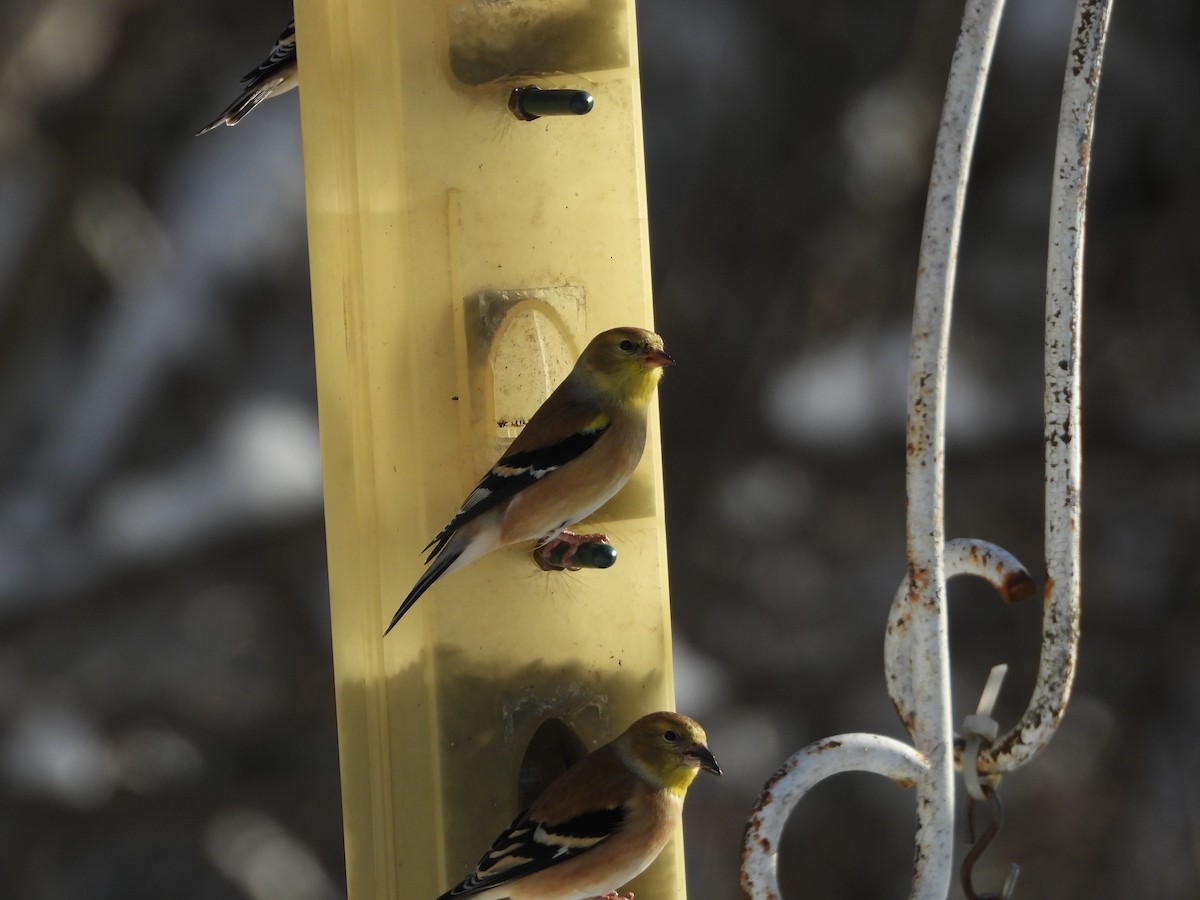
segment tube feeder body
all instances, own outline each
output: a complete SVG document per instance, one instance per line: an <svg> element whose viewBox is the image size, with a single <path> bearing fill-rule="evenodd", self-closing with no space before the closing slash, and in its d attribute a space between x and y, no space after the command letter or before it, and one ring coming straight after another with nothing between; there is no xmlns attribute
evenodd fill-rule
<svg viewBox="0 0 1200 900"><path fill-rule="evenodd" d="M502 549L437 582L385 640L382 629L423 568L421 549L437 533L595 333L621 324L653 327L633 3L629 0L482 3L426 0L298 0L295 6L302 83L301 104L349 897L433 898L463 877L527 798L582 750L597 747L646 711L674 708L657 412L641 466L623 492L581 526L608 533L620 552L616 565L605 571L540 572L524 546ZM584 90L595 99L590 113L520 120L507 108L514 87ZM683 898L682 856L678 839L632 887L643 896Z"/></svg>

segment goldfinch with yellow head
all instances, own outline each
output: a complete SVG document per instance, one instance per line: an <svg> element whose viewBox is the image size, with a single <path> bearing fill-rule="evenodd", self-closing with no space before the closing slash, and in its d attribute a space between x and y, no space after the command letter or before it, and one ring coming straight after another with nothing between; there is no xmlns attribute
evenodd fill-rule
<svg viewBox="0 0 1200 900"><path fill-rule="evenodd" d="M675 712L655 712L635 721L622 735L594 751L555 779L526 811L501 834L468 877L437 900L472 897L478 900L619 900L616 890L650 866L680 826L685 793L700 769L719 775L721 770L708 747L705 732L696 721Z"/></svg>
<svg viewBox="0 0 1200 900"><path fill-rule="evenodd" d="M657 334L640 328L624 327L602 332L590 342L566 378L537 410L511 445L475 488L451 521L427 547L429 566L397 610L384 634L390 631L419 598L440 576L460 569L486 553L514 543L538 541L543 551L556 536L572 544L560 562L566 568L580 542L602 540L604 535L573 535L563 530L591 514L611 498L628 482L642 456L646 439L648 406L666 365L673 363Z"/></svg>

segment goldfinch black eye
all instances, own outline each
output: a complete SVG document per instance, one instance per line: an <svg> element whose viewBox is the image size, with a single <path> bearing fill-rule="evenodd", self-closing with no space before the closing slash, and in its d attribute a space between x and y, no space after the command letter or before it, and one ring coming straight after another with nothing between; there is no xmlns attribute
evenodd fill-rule
<svg viewBox="0 0 1200 900"><path fill-rule="evenodd" d="M669 742L674 742L678 740L678 736L676 732L672 730L667 730L664 734L664 738Z"/></svg>
<svg viewBox="0 0 1200 900"><path fill-rule="evenodd" d="M625 339L620 342L618 346L623 351L627 352L631 352L635 349L635 345L631 340Z"/></svg>

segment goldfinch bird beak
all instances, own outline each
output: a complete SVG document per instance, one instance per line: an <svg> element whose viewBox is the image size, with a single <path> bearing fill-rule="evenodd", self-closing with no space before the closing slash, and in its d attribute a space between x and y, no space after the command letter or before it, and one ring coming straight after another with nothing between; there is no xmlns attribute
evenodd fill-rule
<svg viewBox="0 0 1200 900"><path fill-rule="evenodd" d="M706 745L698 743L688 748L684 751L684 757L696 761L700 768L717 775L721 775L722 772L714 756Z"/></svg>
<svg viewBox="0 0 1200 900"><path fill-rule="evenodd" d="M644 357L646 364L651 368L670 365L675 362L674 358L661 349L655 348L648 348Z"/></svg>

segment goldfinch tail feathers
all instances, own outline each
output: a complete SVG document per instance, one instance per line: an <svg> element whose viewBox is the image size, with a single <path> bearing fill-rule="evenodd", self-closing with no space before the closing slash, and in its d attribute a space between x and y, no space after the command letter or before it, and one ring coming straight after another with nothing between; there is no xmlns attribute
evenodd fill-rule
<svg viewBox="0 0 1200 900"><path fill-rule="evenodd" d="M463 553L461 549L438 556L420 578L397 610L384 633L384 637L389 633L412 606L432 584L454 564Z"/></svg>
<svg viewBox="0 0 1200 900"><path fill-rule="evenodd" d="M255 90L243 94L229 106L215 119L196 133L196 137L225 124L232 126L237 124L245 116L271 95L272 90L277 86L277 82L271 82L260 86Z"/></svg>
<svg viewBox="0 0 1200 900"><path fill-rule="evenodd" d="M429 567L406 598L386 631L385 636L418 598L467 551L470 558L462 560L462 566L499 545L493 543L487 546L464 533L464 526L469 531L484 515L493 511L525 488L557 470L589 449L607 431L608 423L604 422L601 426L571 435L554 446L533 451L511 453L500 460L481 481L452 520L422 551L429 551L425 561Z"/></svg>
<svg viewBox="0 0 1200 900"><path fill-rule="evenodd" d="M222 111L218 117L197 132L196 136L204 134L223 124L233 126L265 100L296 86L296 47L294 18L288 24L280 34L270 56L240 79L243 90L240 96Z"/></svg>

